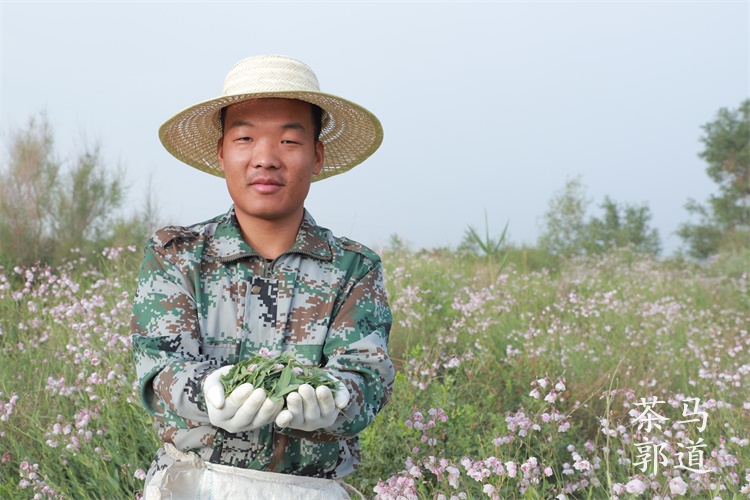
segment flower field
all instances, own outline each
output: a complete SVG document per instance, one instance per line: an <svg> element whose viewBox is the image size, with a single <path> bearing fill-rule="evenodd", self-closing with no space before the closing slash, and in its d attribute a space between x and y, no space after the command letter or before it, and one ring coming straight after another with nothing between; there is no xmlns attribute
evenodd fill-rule
<svg viewBox="0 0 750 500"><path fill-rule="evenodd" d="M346 479L369 498L749 498L750 489L750 265L739 271L718 265L702 267L671 261L655 261L626 250L562 263L553 270L535 269L519 256L509 259L502 271L478 258L448 251L391 251L383 255L390 301L394 314L390 352L399 370L391 402L362 437L363 461L359 471ZM137 397L129 336L130 303L142 252L132 248L107 250L103 255L76 256L59 268L0 269L0 498L137 498L158 441Z"/></svg>

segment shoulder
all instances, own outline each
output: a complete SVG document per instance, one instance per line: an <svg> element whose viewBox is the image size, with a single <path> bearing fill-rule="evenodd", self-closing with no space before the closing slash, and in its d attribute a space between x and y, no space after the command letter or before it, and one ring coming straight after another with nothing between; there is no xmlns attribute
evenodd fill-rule
<svg viewBox="0 0 750 500"><path fill-rule="evenodd" d="M345 237L336 238L338 245L343 251L355 253L375 264L380 262L380 256L374 251L368 247L358 242Z"/></svg>
<svg viewBox="0 0 750 500"><path fill-rule="evenodd" d="M176 243L187 241L195 240L199 237L200 233L190 228L192 227L178 226L166 226L156 231L149 240L147 245L158 248L167 248Z"/></svg>
<svg viewBox="0 0 750 500"><path fill-rule="evenodd" d="M321 235L327 242L331 250L334 263L342 267L360 266L369 270L379 266L381 261L380 256L373 250L361 243L347 237L336 237L329 229L317 226L317 229Z"/></svg>
<svg viewBox="0 0 750 500"><path fill-rule="evenodd" d="M226 215L220 215L209 220L189 226L166 226L156 231L147 242L146 246L161 253L176 253L193 250L197 246L202 246L205 241L212 236L215 230L216 226Z"/></svg>

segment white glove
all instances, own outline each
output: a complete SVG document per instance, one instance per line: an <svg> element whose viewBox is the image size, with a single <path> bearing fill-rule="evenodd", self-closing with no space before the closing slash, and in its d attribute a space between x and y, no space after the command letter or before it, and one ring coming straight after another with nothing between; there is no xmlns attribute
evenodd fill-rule
<svg viewBox="0 0 750 500"><path fill-rule="evenodd" d="M335 399L329 387L321 386L315 389L308 384L304 384L295 391L286 396L287 409L281 411L276 418L275 423L280 427L287 427L310 432L331 426L337 418L339 410L345 408L349 401L351 395L343 383L329 374L329 375L337 384Z"/></svg>
<svg viewBox="0 0 750 500"><path fill-rule="evenodd" d="M246 383L239 386L226 398L220 376L224 375L230 371L233 365L227 365L207 375L203 385L203 390L209 417L211 424L224 429L232 433L244 432L258 428L273 422L283 406L282 402L275 403L266 397L265 389L259 388L254 390L252 384Z"/></svg>

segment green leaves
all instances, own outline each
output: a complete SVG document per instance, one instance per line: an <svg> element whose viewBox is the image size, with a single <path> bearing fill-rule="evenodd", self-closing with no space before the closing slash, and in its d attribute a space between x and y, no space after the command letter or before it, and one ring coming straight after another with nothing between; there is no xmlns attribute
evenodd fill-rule
<svg viewBox="0 0 750 500"><path fill-rule="evenodd" d="M489 232L489 226L487 213L485 209L485 235L484 239L480 237L476 229L471 226L468 227L465 239L471 245L476 245L486 255L490 276L495 281L502 271L506 263L509 254L505 252L499 265L499 268L496 273L493 268L493 260L500 256L502 248L505 242L509 221L505 226L501 235L496 239L491 238Z"/></svg>
<svg viewBox="0 0 750 500"><path fill-rule="evenodd" d="M289 353L284 353L275 357L271 357L260 354L238 363L225 375L220 378L227 396L243 383L250 383L255 388L264 388L269 398L275 402L281 401L285 395L295 391L303 384L308 384L315 388L322 386L326 386L335 394L336 385L326 373L325 371L317 367L305 366L300 364Z"/></svg>
<svg viewBox="0 0 750 500"><path fill-rule="evenodd" d="M733 254L737 252L734 241L740 242L739 251L747 247L747 242L750 237L750 139L750 99L744 99L736 109L721 108L718 112L715 120L702 126L704 134L700 139L706 148L697 155L708 163L706 172L711 179L717 183L718 193L710 196L705 205L689 199L685 207L689 213L699 218L698 222L688 222L681 225L677 233L688 247L688 255L698 259L705 259L715 254Z"/></svg>

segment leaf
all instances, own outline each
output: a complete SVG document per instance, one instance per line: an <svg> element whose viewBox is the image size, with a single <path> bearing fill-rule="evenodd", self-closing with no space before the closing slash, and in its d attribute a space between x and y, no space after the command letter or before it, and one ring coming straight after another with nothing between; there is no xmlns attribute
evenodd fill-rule
<svg viewBox="0 0 750 500"><path fill-rule="evenodd" d="M253 385L254 388L264 387L264 382L265 384L266 377L265 373L261 373L255 380L255 382Z"/></svg>
<svg viewBox="0 0 750 500"><path fill-rule="evenodd" d="M296 391L303 384L290 384L275 394L277 396L283 396L292 392Z"/></svg>
<svg viewBox="0 0 750 500"><path fill-rule="evenodd" d="M293 373L293 367L290 362L282 371L277 386L278 389L281 390L285 389L290 384Z"/></svg>
<svg viewBox="0 0 750 500"><path fill-rule="evenodd" d="M284 396L299 389L301 385L308 384L315 388L326 385L335 395L336 386L324 370L315 366L307 366L300 364L290 353L284 353L275 357L256 355L249 359L243 360L236 364L221 380L227 396L243 383L250 383L255 388L263 388L273 402L280 402ZM299 369L303 372L299 375L295 375L294 369ZM285 365L282 369L277 368L278 364Z"/></svg>

